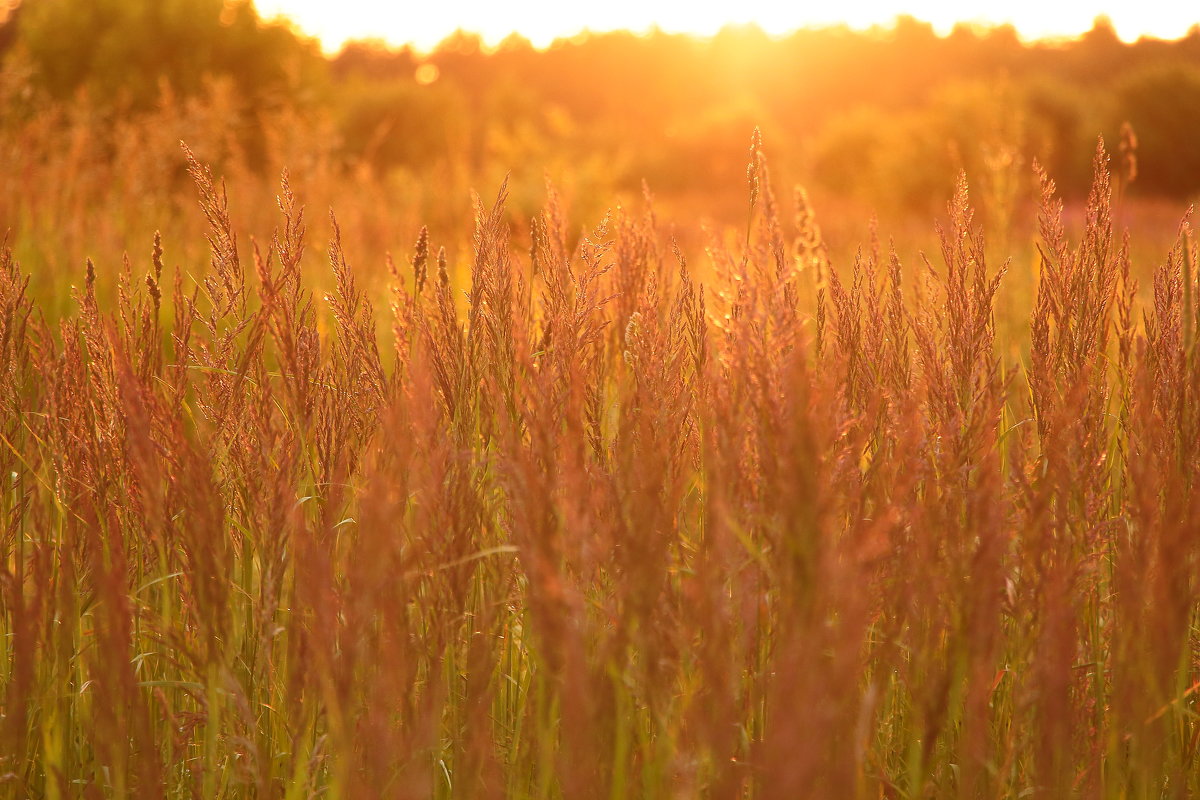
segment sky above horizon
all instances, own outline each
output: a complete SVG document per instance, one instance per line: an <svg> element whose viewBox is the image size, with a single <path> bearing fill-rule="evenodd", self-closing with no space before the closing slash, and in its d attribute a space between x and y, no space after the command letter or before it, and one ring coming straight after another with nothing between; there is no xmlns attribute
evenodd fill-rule
<svg viewBox="0 0 1200 800"><path fill-rule="evenodd" d="M889 24L899 15L908 15L932 24L939 33L946 34L959 22L993 25L1012 24L1024 39L1073 37L1091 29L1097 16L1108 16L1120 38L1131 41L1143 36L1171 39L1186 35L1191 27L1200 23L1200 12L1181 1L1050 3L1044 1L1016 0L1002 5L978 0L846 0L837 3L785 2L778 0L744 0L736 4L700 4L651 0L607 0L603 3L554 3L521 1L442 0L438 2L368 0L254 0L263 17L287 16L302 32L318 38L326 52L335 52L347 40L373 38L426 51L458 29L480 33L486 44L495 45L512 33L518 33L540 48L583 31L631 30L639 33L654 27L670 32L712 35L725 25L755 23L769 34L780 35L798 28L845 24L857 29Z"/></svg>

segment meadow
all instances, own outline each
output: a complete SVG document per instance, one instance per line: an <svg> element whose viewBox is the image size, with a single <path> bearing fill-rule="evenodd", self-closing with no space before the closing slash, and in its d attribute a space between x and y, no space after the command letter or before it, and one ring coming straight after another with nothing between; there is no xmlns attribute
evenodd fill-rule
<svg viewBox="0 0 1200 800"><path fill-rule="evenodd" d="M1200 795L1200 257L1189 200L1199 190L1200 28L1179 42L1124 45L1103 25L1071 45L1021 44L1011 30L937 36L911 19L883 38L834 30L777 41L742 30L702 41L617 34L536 51L515 41L488 54L461 35L419 65L413 52L352 45L335 59L254 19L251 4L172 0L157 23L127 0L102 0L90 18L71 2L32 0L0 32L0 798L72 798L859 798L1187 798ZM143 41L133 70L119 47L63 48L86 33L96 41Z"/></svg>
<svg viewBox="0 0 1200 800"><path fill-rule="evenodd" d="M270 238L239 238L224 185L185 148L197 223L207 226L207 261L174 268L170 238L155 236L121 264L85 262L66 312L46 314L9 246L0 260L0 355L3 637L0 784L11 797L1185 797L1200 792L1199 455L1197 243L1184 211L1173 245L1151 262L1132 263L1128 234L1114 224L1132 158L1111 163L1101 142L1081 227L1067 224L1051 178L1039 172L1035 277L993 260L962 177L924 260L905 264L873 229L850 261L835 265L807 195L778 199L757 132L750 148L744 227L711 238L695 268L647 199L575 234L554 191L524 233L505 214L505 192L475 203L469 251L454 265L425 229L387 265L387 298L363 290L336 216L316 223L284 173ZM997 317L997 298L1009 281L1029 281L1029 301ZM321 269L308 253L310 224L330 231ZM314 293L307 274L324 268L328 292Z"/></svg>

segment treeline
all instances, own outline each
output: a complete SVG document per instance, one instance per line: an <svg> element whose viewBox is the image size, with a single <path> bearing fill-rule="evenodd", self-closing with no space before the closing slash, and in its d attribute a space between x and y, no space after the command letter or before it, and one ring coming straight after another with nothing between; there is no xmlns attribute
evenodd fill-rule
<svg viewBox="0 0 1200 800"><path fill-rule="evenodd" d="M892 29L861 33L838 28L804 31L777 40L754 28L730 28L705 41L680 35L613 33L562 40L543 52L516 36L489 50L474 35L456 33L427 56L370 42L354 42L330 59L314 43L282 25L263 21L248 2L213 0L25 0L0 32L0 53L6 73L27 75L28 91L4 96L8 125L53 103L90 102L102 130L105 113L128 117L160 107L164 96L204 97L216 80L236 97L236 140L252 155L269 146L261 131L272 112L284 107L321 121L333 138L328 148L344 165L421 173L447 166L475 175L516 168L539 173L560 162L607 188L636 189L644 178L660 192L696 191L737 181L745 132L758 125L776 146L778 167L788 176L839 192L917 209L941 205L959 169L986 177L1037 159L1056 175L1066 195L1083 193L1090 173L1086 157L1099 134L1114 141L1126 121L1139 139L1138 193L1179 198L1200 191L1200 28L1181 40L1122 43L1104 19L1076 41L1026 44L1007 26L983 31L963 26L940 38L929 25L903 17Z"/></svg>

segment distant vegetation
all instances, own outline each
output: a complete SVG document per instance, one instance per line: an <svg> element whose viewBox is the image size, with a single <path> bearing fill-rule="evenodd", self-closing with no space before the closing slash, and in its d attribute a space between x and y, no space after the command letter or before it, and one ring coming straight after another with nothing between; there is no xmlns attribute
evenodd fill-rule
<svg viewBox="0 0 1200 800"><path fill-rule="evenodd" d="M729 187L736 178L737 142L756 124L776 144L777 174L821 188L928 213L936 209L960 168L976 176L1016 159L1026 167L1035 157L1056 175L1067 196L1082 196L1090 176L1087 153L1099 133L1114 141L1123 122L1131 123L1142 145L1139 193L1184 198L1200 189L1200 26L1178 43L1149 40L1124 45L1103 20L1077 42L1023 45L1011 28L978 31L964 27L941 39L924 23L902 18L894 30L862 34L840 29L803 31L777 41L752 28L731 28L706 41L659 33L644 37L615 33L559 42L543 53L516 36L490 52L468 33L451 36L429 57L368 42L352 43L331 60L286 28L262 23L249 3L215 0L25 0L1 38L6 71L27 75L32 91L21 115L7 102L6 128L51 102L77 104L85 91L101 134L107 117L152 113L165 97L208 97L226 80L238 100L229 124L257 163L265 161L262 129L283 105L329 125L331 151L346 163L427 175L447 165L489 178L522 164L535 174L589 157L597 162L586 180L617 190L637 189L644 178L660 193ZM416 79L421 64L433 64L432 81Z"/></svg>

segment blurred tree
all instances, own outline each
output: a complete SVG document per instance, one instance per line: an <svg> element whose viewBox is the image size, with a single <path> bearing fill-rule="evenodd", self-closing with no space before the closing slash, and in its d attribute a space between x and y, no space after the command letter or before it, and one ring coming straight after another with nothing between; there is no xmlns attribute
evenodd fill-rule
<svg viewBox="0 0 1200 800"><path fill-rule="evenodd" d="M1024 88L1024 101L1029 121L1027 147L1029 155L1037 158L1065 193L1078 196L1087 192L1092 178L1092 160L1097 136L1102 129L1107 111L1104 107L1104 92L1073 85L1054 73L1032 77Z"/></svg>
<svg viewBox="0 0 1200 800"><path fill-rule="evenodd" d="M406 79L381 80L361 77L345 81L340 92L338 122L345 154L353 160L363 160L382 172L397 167L412 169L430 166L439 160L444 161L463 151L466 147L467 127L470 116L464 99L456 87L440 81L428 86L417 85L410 73Z"/></svg>
<svg viewBox="0 0 1200 800"><path fill-rule="evenodd" d="M15 43L16 19L19 13L19 7L15 4L15 0L0 0L0 58Z"/></svg>
<svg viewBox="0 0 1200 800"><path fill-rule="evenodd" d="M349 41L331 61L331 67L334 77L340 80L363 78L378 80L401 79L412 76L418 65L419 59L410 47L396 49L389 46L386 42L376 39Z"/></svg>
<svg viewBox="0 0 1200 800"><path fill-rule="evenodd" d="M54 98L68 98L84 87L98 99L133 110L150 108L158 99L163 80L178 94L188 96L200 92L207 77L227 77L234 81L241 96L255 105L279 105L290 100L302 85L312 80L324 65L315 43L301 38L282 24L264 24L247 0L24 0L10 26L13 47L23 48L33 66L35 84Z"/></svg>
<svg viewBox="0 0 1200 800"><path fill-rule="evenodd" d="M1114 121L1113 130L1124 120L1131 124L1138 138L1138 191L1181 197L1200 191L1200 65L1180 63L1165 63L1157 66L1146 67L1128 75L1118 86L1116 110L1121 119Z"/></svg>

